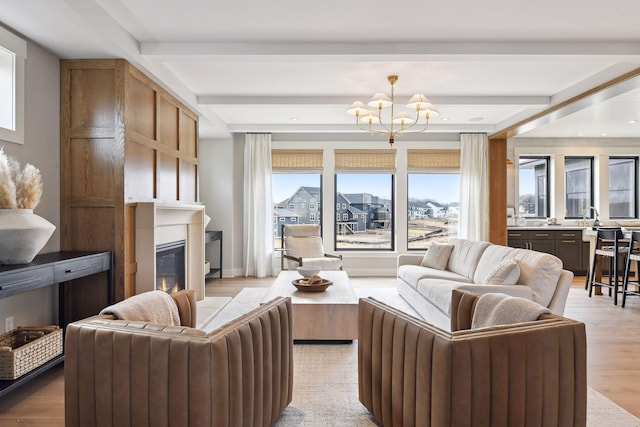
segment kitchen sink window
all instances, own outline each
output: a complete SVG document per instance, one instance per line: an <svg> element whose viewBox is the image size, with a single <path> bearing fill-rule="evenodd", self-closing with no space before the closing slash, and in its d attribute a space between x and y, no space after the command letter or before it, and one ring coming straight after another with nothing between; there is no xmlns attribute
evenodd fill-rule
<svg viewBox="0 0 640 427"><path fill-rule="evenodd" d="M609 157L609 210L611 218L636 218L638 213L637 194L638 170L638 157Z"/></svg>
<svg viewBox="0 0 640 427"><path fill-rule="evenodd" d="M519 159L519 215L521 216L545 218L549 216L549 157L547 156L521 156Z"/></svg>
<svg viewBox="0 0 640 427"><path fill-rule="evenodd" d="M566 218L582 218L585 209L593 205L593 157L565 157L565 179L566 199L565 203L566 209ZM586 212L586 218L593 218L593 209Z"/></svg>

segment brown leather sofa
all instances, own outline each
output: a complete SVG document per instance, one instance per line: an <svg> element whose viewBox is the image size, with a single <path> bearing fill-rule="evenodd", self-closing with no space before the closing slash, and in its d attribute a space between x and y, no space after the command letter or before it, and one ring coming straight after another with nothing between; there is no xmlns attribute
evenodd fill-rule
<svg viewBox="0 0 640 427"><path fill-rule="evenodd" d="M111 316L97 316L68 325L65 340L65 423L67 427L112 426L175 426L270 426L291 401L293 372L291 303L289 298L277 298L208 334L193 327L195 323L195 302L192 292L173 296L178 306L182 326L165 326L143 322L116 320Z"/></svg>
<svg viewBox="0 0 640 427"><path fill-rule="evenodd" d="M587 391L586 360L586 340L584 324L552 314L542 314L537 321L469 330L477 296L454 290L452 302L452 332L446 332L370 298L360 300L359 313L358 369L360 401L384 427L406 426L585 426Z"/></svg>

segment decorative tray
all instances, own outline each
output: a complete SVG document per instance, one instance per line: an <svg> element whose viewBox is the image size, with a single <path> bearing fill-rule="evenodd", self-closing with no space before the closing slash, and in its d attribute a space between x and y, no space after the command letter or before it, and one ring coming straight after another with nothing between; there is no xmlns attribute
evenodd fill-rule
<svg viewBox="0 0 640 427"><path fill-rule="evenodd" d="M319 283L309 284L307 279L301 278L292 281L292 283L299 291L306 292L321 292L326 290L328 286L334 284L331 281L324 279Z"/></svg>

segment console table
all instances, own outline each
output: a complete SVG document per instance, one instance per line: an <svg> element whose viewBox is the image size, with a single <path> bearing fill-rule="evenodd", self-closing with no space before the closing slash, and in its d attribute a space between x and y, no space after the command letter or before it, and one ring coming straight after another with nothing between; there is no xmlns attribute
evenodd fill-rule
<svg viewBox="0 0 640 427"><path fill-rule="evenodd" d="M63 329L69 323L80 319L69 319L65 317L65 300L63 290L66 282L85 277L102 272L107 272L106 298L110 305L114 303L114 284L111 252L56 252L36 256L31 263L16 265L0 265L0 299L41 288L59 284L58 292L59 302L59 324ZM0 380L0 397L20 385L30 380L63 361L64 353L14 380Z"/></svg>
<svg viewBox="0 0 640 427"><path fill-rule="evenodd" d="M219 273L219 278L222 278L222 256L223 252L222 239L222 231L205 231L205 239L204 241L205 245L209 244L216 241L219 241L219 266L210 268L210 272L204 277L209 278L215 277L213 276Z"/></svg>

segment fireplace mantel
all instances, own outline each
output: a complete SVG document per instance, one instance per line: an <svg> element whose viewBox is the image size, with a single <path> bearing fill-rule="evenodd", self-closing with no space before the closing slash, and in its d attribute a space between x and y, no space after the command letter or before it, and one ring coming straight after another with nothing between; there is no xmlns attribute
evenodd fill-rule
<svg viewBox="0 0 640 427"><path fill-rule="evenodd" d="M168 243L179 240L186 240L186 288L195 290L197 300L204 300L204 240L205 214L203 205L195 204L148 202L136 202L135 206L136 230L135 244L136 262L136 294L155 289L156 271L156 263L155 251L158 244Z"/></svg>

